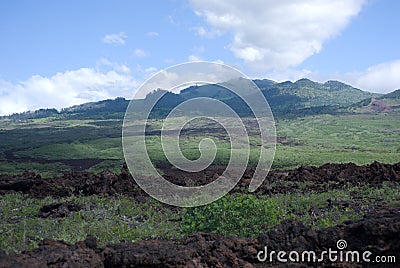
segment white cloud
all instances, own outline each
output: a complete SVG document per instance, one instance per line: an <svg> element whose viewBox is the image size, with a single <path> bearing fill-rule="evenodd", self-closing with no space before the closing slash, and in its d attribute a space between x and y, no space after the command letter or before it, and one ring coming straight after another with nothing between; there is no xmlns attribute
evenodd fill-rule
<svg viewBox="0 0 400 268"><path fill-rule="evenodd" d="M113 34L105 35L103 38L103 42L109 44L120 45L124 45L128 36L123 32L121 32L117 34Z"/></svg>
<svg viewBox="0 0 400 268"><path fill-rule="evenodd" d="M131 74L131 71L129 67L123 64L121 65L119 65L115 66L115 70L118 72L122 73L123 74L127 74L127 75Z"/></svg>
<svg viewBox="0 0 400 268"><path fill-rule="evenodd" d="M153 73L157 71L157 68L155 67L149 67L145 69L145 72L148 73Z"/></svg>
<svg viewBox="0 0 400 268"><path fill-rule="evenodd" d="M167 17L167 21L168 20L170 24L175 25L179 25L179 22L176 20L174 15L168 15Z"/></svg>
<svg viewBox="0 0 400 268"><path fill-rule="evenodd" d="M159 72L154 76L153 76L143 84L135 96L135 98L144 98L149 93L159 88L177 93L181 90L191 85L197 84L200 85L206 83L218 83L227 81L238 78L238 72L231 69L223 65L210 65L206 63L194 64L180 64L173 67L172 69L168 68Z"/></svg>
<svg viewBox="0 0 400 268"><path fill-rule="evenodd" d="M134 50L134 56L139 58L146 57L147 55L147 54L144 50L137 48Z"/></svg>
<svg viewBox="0 0 400 268"><path fill-rule="evenodd" d="M328 80L337 80L366 91L385 94L391 92L400 88L400 60L396 60L394 61L381 63L370 67L364 70L354 72L326 74L307 70L286 70L283 72L273 72L268 75L269 78L278 81L283 81L278 78L287 78L286 80L294 81L304 77L306 77L312 80L320 82L324 82Z"/></svg>
<svg viewBox="0 0 400 268"><path fill-rule="evenodd" d="M120 96L128 98L132 98L138 84L129 73L129 67L122 65L117 69L104 72L89 68L82 68L75 70L58 73L51 77L43 77L36 74L25 81L14 84L0 79L0 115L2 115L42 108L62 108L91 101L96 101Z"/></svg>
<svg viewBox="0 0 400 268"><path fill-rule="evenodd" d="M192 55L188 56L188 61L192 62L201 61L202 60L199 56L195 55Z"/></svg>
<svg viewBox="0 0 400 268"><path fill-rule="evenodd" d="M191 50L192 54L187 57L189 58L187 58L189 62L203 61L202 57L200 56L205 50L203 46L193 46Z"/></svg>
<svg viewBox="0 0 400 268"><path fill-rule="evenodd" d="M250 66L260 70L281 70L293 66L297 66L307 58L321 50L324 42L340 33L354 16L358 14L366 0L300 0L294 1L284 0L280 1L272 0L255 0L243 1L239 0L225 1L203 0L191 0L191 5L197 15L202 16L212 28L211 30L201 27L196 28L197 34L201 36L208 36L213 32L232 32L233 38L230 49L236 57L242 59Z"/></svg>
<svg viewBox="0 0 400 268"><path fill-rule="evenodd" d="M361 89L365 89L369 91L380 93L387 93L395 90L400 88L400 60L395 60L397 61L388 62L376 65L369 68L365 71L361 73L350 75L355 77L353 79L353 84Z"/></svg>
<svg viewBox="0 0 400 268"><path fill-rule="evenodd" d="M99 65L110 66L114 64L109 60L106 58L102 58L96 63Z"/></svg>
<svg viewBox="0 0 400 268"><path fill-rule="evenodd" d="M146 35L150 37L155 37L159 36L159 33L157 32L147 32Z"/></svg>
<svg viewBox="0 0 400 268"><path fill-rule="evenodd" d="M196 33L199 36L207 38L211 38L210 39L218 36L222 34L221 31L218 30L213 28L214 29L209 29L199 26L201 27L194 27L192 28Z"/></svg>
<svg viewBox="0 0 400 268"><path fill-rule="evenodd" d="M308 77L312 75L312 71L305 69L300 70L296 69L289 68L282 71L272 71L268 73L266 77L260 77L260 79L263 79L267 78L275 81L278 82L292 81L293 82L298 80L302 78Z"/></svg>
<svg viewBox="0 0 400 268"><path fill-rule="evenodd" d="M105 67L111 68L116 71L120 73L129 74L131 74L131 70L130 69L127 65L115 62L113 62L106 58L102 58L98 61L97 62L97 69Z"/></svg>

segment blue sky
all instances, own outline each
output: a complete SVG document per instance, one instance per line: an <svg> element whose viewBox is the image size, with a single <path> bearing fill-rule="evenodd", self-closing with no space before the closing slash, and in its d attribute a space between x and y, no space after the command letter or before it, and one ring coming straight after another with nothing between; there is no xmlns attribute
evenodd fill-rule
<svg viewBox="0 0 400 268"><path fill-rule="evenodd" d="M332 79L343 81L364 90L386 93L400 88L400 17L397 13L400 9L400 0L317 0L277 1L273 0L257 1L169 0L131 1L127 0L111 1L53 1L49 0L27 1L0 1L0 31L2 38L0 45L0 115L46 107L60 108L81 103L120 96L130 98L143 81L155 72L179 63L198 60L217 61L233 66L253 78L266 78L278 81L293 80L305 77L322 82Z"/></svg>

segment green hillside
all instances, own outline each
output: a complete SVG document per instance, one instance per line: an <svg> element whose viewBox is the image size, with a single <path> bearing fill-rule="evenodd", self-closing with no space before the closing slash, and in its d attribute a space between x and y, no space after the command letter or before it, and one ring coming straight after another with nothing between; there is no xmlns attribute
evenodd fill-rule
<svg viewBox="0 0 400 268"><path fill-rule="evenodd" d="M400 93L397 91L384 95L366 92L361 90L337 81L329 81L325 83L314 82L308 79L301 79L293 83L289 81L280 83L266 79L262 80L253 80L259 86L268 102L274 115L279 117L296 116L325 113L332 114L346 112L348 107L359 107L371 104L371 99L390 99L389 104L396 104ZM151 113L151 118L162 118L166 116L172 108L186 100L199 97L207 97L220 100L232 107L240 116L250 116L251 112L243 100L227 89L232 84L238 85L243 84L244 77L239 79L228 81L217 85L213 84L209 85L191 86L183 90L178 94L167 92L163 90L157 90L151 93L143 100L135 100L135 105L140 106L148 103L164 94ZM43 109L16 114L6 117L13 120L25 120L52 117L74 119L95 119L99 120L116 119L122 119L130 101L123 98L117 98L113 100L105 100L97 102L92 102L74 106L58 111L54 109Z"/></svg>

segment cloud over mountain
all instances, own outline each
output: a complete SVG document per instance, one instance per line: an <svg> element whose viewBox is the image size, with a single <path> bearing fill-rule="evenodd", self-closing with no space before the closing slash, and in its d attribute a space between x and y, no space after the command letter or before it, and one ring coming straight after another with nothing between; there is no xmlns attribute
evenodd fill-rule
<svg viewBox="0 0 400 268"><path fill-rule="evenodd" d="M355 79L354 84L361 88L369 89L367 90L380 93L388 93L392 91L400 88L400 59L395 61L387 62L372 66L362 73Z"/></svg>
<svg viewBox="0 0 400 268"><path fill-rule="evenodd" d="M127 66L122 65L107 71L102 71L91 68L82 68L75 70L58 73L50 77L43 77L39 75L34 75L25 81L17 83L11 83L0 79L0 115L3 115L46 107L62 108L91 101L96 101L121 96L131 98L134 91L138 85L137 81L131 76Z"/></svg>
<svg viewBox="0 0 400 268"><path fill-rule="evenodd" d="M360 12L365 0L300 0L294 1L284 0L280 1L270 0L258 0L242 1L238 0L226 1L200 0L191 0L191 5L197 15L203 17L214 31L232 33L233 39L229 47L236 57L244 60L249 65L260 70L277 70L299 65L306 59L321 50L324 42L340 33L354 16Z"/></svg>

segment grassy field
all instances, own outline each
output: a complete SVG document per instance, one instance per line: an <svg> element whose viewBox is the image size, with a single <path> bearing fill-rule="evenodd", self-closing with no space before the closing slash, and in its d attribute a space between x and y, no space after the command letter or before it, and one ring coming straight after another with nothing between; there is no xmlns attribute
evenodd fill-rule
<svg viewBox="0 0 400 268"><path fill-rule="evenodd" d="M333 163L340 163L353 162L357 164L366 164L375 161L386 163L400 162L400 112L390 113L334 115L326 115L310 116L292 119L282 119L276 120L278 142L273 167L284 168L291 168L303 165L320 165L328 162ZM123 156L121 144L121 120L96 121L82 120L58 120L54 118L49 118L26 122L11 122L3 119L0 123L0 173L17 174L29 169L50 176L72 169L59 160L94 158L105 160L89 170L98 171L104 168L108 168L114 171L118 171L123 161ZM230 146L226 133L219 132L210 134L181 135L180 145L185 156L192 159L199 157L198 143L206 136L214 139L218 149L214 164L225 164L229 161L230 153ZM149 154L154 162L166 162L158 136L148 136L146 142ZM249 165L257 164L259 136L250 136L251 152ZM154 120L149 122L149 130L159 130L162 126L162 120ZM51 163L39 163L38 159L51 160Z"/></svg>
<svg viewBox="0 0 400 268"><path fill-rule="evenodd" d="M184 209L167 207L154 200L144 203L139 203L133 198L122 196L117 196L113 198L94 196L78 196L56 199L52 198L38 199L31 198L18 194L0 195L0 248L10 252L17 252L36 247L42 239L47 238L62 240L73 243L84 239L88 233L98 237L100 246L104 246L108 243L113 242L125 241L129 242L151 238L179 238L194 232L214 232L229 236L234 235L245 237L258 237L283 220L288 219L296 219L315 228L330 227L348 220L361 218L364 213L377 206L400 206L400 185L388 183L380 188L373 188L367 185L352 186L341 190L332 190L325 192L314 192L256 197L249 194L229 194L221 199L209 205L201 207ZM63 218L45 218L39 217L41 207L56 202L69 202L82 206L81 210L74 212ZM340 205L329 205L327 200L332 200ZM312 211L318 211L317 215Z"/></svg>
<svg viewBox="0 0 400 268"><path fill-rule="evenodd" d="M274 165L278 166L291 167L302 165L320 165L328 162L333 163L341 163L352 162L360 165L378 161L386 163L394 163L400 161L400 119L399 115L394 113L389 115L381 113L382 114L368 115L363 114L334 116L330 115L313 116L302 118L295 120L282 120L277 122L278 136L287 137L288 140L298 144L297 146L278 144Z"/></svg>
<svg viewBox="0 0 400 268"><path fill-rule="evenodd" d="M207 206L188 209L178 209L165 206L155 201L140 203L131 197L123 196L106 197L94 196L76 196L56 199L52 198L36 199L19 194L0 195L0 248L10 252L17 252L37 246L42 238L60 239L70 242L82 241L88 233L97 236L101 247L110 242L125 241L135 241L148 238L159 238L182 237L196 231L213 232L229 235L256 237L283 220L294 218L316 228L329 227L347 220L360 218L369 210L379 205L400 206L400 186L395 183L385 183L381 188L364 184L323 192L301 191L297 193L278 194L258 197L248 194L230 194ZM378 161L385 163L400 163L400 112L389 113L333 115L317 115L298 118L276 120L278 142L273 167L289 169L303 165L321 165L325 163L343 163L352 162L360 165ZM88 120L64 120L57 118L47 118L26 122L15 122L4 119L0 120L0 174L18 174L30 169L48 178L73 169L62 160L95 158L103 161L90 167L90 171L99 172L105 168L118 173L123 162L121 143L121 120L92 121ZM38 218L41 206L56 202L71 202L83 208L63 218ZM224 132L213 132L210 137L216 142L218 150L214 164L226 164L229 159L230 147ZM199 158L198 143L206 135L182 135L180 142L184 156L193 159ZM149 154L154 162L166 162L158 136L148 136L147 143ZM259 140L258 136L251 136L251 155L249 165L256 164ZM162 121L152 120L148 129L155 131L160 129ZM327 200L351 205L330 205ZM317 215L311 211L320 211ZM224 213L223 221L220 213Z"/></svg>

